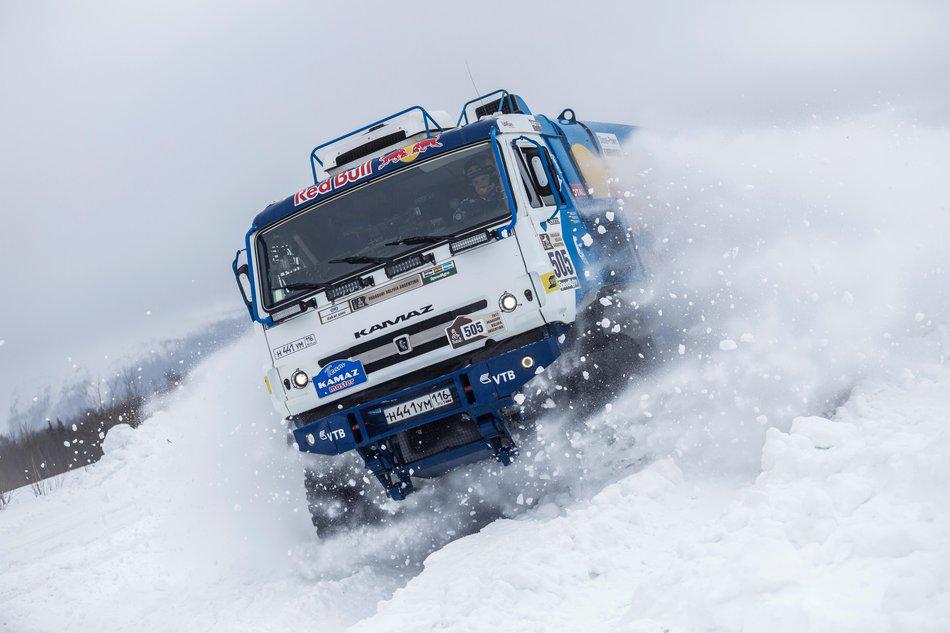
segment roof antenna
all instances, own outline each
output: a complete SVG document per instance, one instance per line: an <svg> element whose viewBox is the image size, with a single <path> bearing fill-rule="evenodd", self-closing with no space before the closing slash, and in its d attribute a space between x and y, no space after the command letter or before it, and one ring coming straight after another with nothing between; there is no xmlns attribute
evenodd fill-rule
<svg viewBox="0 0 950 633"><path fill-rule="evenodd" d="M468 73L469 76L476 93L476 96L480 94L481 94L477 87L477 86L472 75L472 73L468 62L466 58L465 62Z"/></svg>

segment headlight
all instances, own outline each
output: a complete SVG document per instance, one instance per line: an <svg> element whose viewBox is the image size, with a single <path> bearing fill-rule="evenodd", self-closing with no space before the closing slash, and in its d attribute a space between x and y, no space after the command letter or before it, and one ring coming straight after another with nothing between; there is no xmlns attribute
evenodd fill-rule
<svg viewBox="0 0 950 633"><path fill-rule="evenodd" d="M518 307L518 301L516 297L509 292L505 292L499 299L499 305L502 311L507 312L512 312Z"/></svg>
<svg viewBox="0 0 950 633"><path fill-rule="evenodd" d="M294 386L299 389L305 388L309 382L309 377L307 373L299 369L293 373L291 379Z"/></svg>

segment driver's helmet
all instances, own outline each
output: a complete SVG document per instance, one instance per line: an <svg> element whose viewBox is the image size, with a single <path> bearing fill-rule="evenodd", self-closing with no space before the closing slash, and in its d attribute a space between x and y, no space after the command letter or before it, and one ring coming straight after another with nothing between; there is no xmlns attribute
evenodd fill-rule
<svg viewBox="0 0 950 633"><path fill-rule="evenodd" d="M487 162L480 158L473 158L467 162L464 168L464 173L476 193L483 196L491 192L495 184L493 176L493 172Z"/></svg>

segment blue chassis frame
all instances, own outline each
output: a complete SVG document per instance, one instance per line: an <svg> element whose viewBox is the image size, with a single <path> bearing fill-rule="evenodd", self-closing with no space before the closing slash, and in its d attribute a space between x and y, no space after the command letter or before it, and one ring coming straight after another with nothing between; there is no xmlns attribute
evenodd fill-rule
<svg viewBox="0 0 950 633"><path fill-rule="evenodd" d="M331 414L295 430L293 434L300 451L328 455L334 455L357 449L364 461L393 499L402 499L414 489L409 475L424 478L436 476L452 468L478 460L490 454L503 464L509 464L517 450L500 410L513 405L513 394L538 374L538 368L550 366L562 353L558 338L569 326L557 323L544 326L542 339L402 390ZM382 441L399 433L460 414L467 415L475 424L481 439L411 462L405 462L393 445ZM403 423L392 425L385 422L382 410L442 388L452 389L454 405L414 417ZM528 368L521 362L526 356L534 360ZM501 383L497 376L503 376L507 379ZM360 441L353 434L359 431ZM481 380L487 375L487 383Z"/></svg>

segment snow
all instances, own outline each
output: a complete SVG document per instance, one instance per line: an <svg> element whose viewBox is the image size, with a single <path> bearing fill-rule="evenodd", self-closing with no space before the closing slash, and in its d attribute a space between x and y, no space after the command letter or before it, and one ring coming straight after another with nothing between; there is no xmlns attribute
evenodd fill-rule
<svg viewBox="0 0 950 633"><path fill-rule="evenodd" d="M0 630L23 631L498 631L950 631L950 459L950 367L950 306L945 287L947 222L940 206L950 193L944 174L950 138L942 132L878 122L690 140L643 137L655 175L629 192L627 209L642 209L645 198L677 211L648 218L656 247L643 250L656 279L621 302L656 316L673 332L668 358L605 401L582 409L554 401L559 375L552 366L530 391L543 410L536 437L523 439L520 459L505 469L489 461L450 473L399 504L382 504L376 517L323 540L312 531L301 486L305 458L292 449L261 385L262 345L256 333L211 356L135 430L121 424L109 432L100 463L65 476L61 488L35 499L22 489L0 514ZM320 462L357 493L374 494L375 487L343 457ZM586 361L582 377L596 379L603 370ZM828 162L799 164L802 157L829 156Z"/></svg>
<svg viewBox="0 0 950 633"><path fill-rule="evenodd" d="M945 429L950 390L950 370L934 364L917 375L869 381L832 418L797 417L788 433L770 428L761 456L762 473L753 481L733 488L726 482L687 478L672 459L662 460L605 488L590 500L562 512L493 523L478 534L453 542L428 558L425 570L352 631L408 630L694 631L809 631L944 631L950 629L950 496L935 494L950 474L950 463L941 457L950 449L950 436Z"/></svg>

